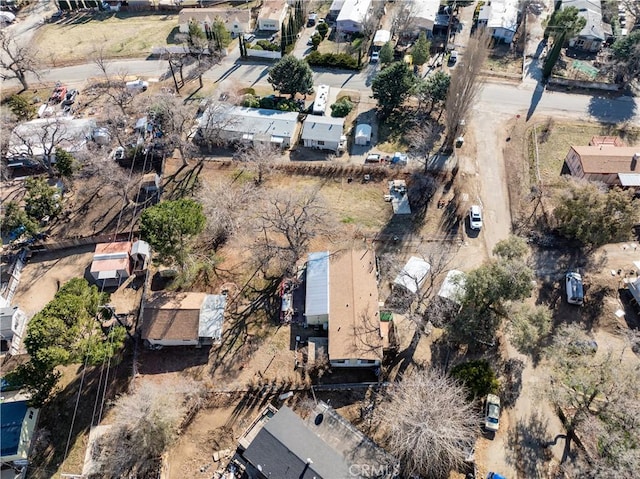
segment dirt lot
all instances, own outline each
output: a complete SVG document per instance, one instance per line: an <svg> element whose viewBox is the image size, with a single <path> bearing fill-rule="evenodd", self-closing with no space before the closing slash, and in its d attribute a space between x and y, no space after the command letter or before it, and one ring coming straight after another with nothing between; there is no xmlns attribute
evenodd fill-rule
<svg viewBox="0 0 640 479"><path fill-rule="evenodd" d="M43 25L37 32L33 40L38 45L40 59L54 66L76 62L84 62L96 56L96 49L102 47L107 58L126 57L144 57L150 54L152 47L176 43L177 24L178 14L146 14L122 12L113 13L107 12L79 12L62 18L56 22Z"/></svg>

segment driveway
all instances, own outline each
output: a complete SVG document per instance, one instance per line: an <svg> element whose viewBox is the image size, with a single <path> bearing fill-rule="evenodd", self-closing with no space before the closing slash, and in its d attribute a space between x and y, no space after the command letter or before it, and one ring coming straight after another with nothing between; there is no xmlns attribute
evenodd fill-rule
<svg viewBox="0 0 640 479"><path fill-rule="evenodd" d="M297 58L301 59L307 56L312 51L312 47L306 44L313 34L317 32L316 31L315 27L308 27L304 26L299 33L299 37L296 42L294 50L292 51L292 55Z"/></svg>

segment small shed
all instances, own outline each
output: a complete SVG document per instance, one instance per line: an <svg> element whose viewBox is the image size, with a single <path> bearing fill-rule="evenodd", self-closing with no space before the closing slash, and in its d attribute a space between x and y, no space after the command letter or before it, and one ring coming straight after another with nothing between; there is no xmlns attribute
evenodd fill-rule
<svg viewBox="0 0 640 479"><path fill-rule="evenodd" d="M395 279L392 287L400 287L414 294L418 293L422 286L430 270L430 264L421 258L412 256Z"/></svg>
<svg viewBox="0 0 640 479"><path fill-rule="evenodd" d="M461 296L464 292L465 276L463 272L458 270L449 270L438 293L439 297L449 300L459 305Z"/></svg>
<svg viewBox="0 0 640 479"><path fill-rule="evenodd" d="M372 129L371 125L367 124L360 124L356 126L355 139L355 145L365 146L370 144L371 140L372 133Z"/></svg>
<svg viewBox="0 0 640 479"><path fill-rule="evenodd" d="M130 254L132 242L113 242L111 243L96 244L92 265L91 263L90 273L94 280L99 284L106 287L118 286L130 276L131 272Z"/></svg>
<svg viewBox="0 0 640 479"><path fill-rule="evenodd" d="M138 240L133 243L130 256L133 263L133 272L135 273L142 272L146 271L151 255L150 245L146 241Z"/></svg>

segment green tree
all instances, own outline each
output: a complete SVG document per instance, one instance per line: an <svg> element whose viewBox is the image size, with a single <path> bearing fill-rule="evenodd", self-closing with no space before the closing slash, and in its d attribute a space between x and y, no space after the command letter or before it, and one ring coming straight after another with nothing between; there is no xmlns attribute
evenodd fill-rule
<svg viewBox="0 0 640 479"><path fill-rule="evenodd" d="M194 21L189 21L188 39L188 43L190 47L199 48L203 48L206 46L207 40L205 33L198 23Z"/></svg>
<svg viewBox="0 0 640 479"><path fill-rule="evenodd" d="M12 376L12 380L25 385L33 395L31 401L38 406L46 402L57 383L60 374L55 371L56 366L84 361L86 359L88 364L95 365L114 355L122 346L127 332L120 326L112 327L108 333L104 333L98 320L104 304L108 301L108 294L99 292L98 288L82 278L75 278L63 285L50 302L30 320L24 344L30 358L28 362L18 367Z"/></svg>
<svg viewBox="0 0 640 479"><path fill-rule="evenodd" d="M231 44L232 38L230 33L227 29L224 22L220 17L216 17L211 28L215 41L218 43L218 49L225 48Z"/></svg>
<svg viewBox="0 0 640 479"><path fill-rule="evenodd" d="M3 205L4 213L0 225L0 229L4 233L10 233L24 226L25 232L32 235L38 232L39 228L38 223L28 216L26 212L15 201L10 201Z"/></svg>
<svg viewBox="0 0 640 479"><path fill-rule="evenodd" d="M628 35L619 39L611 46L614 53L614 60L616 61L617 69L625 78L631 79L640 77L640 30L635 30Z"/></svg>
<svg viewBox="0 0 640 479"><path fill-rule="evenodd" d="M512 343L519 352L533 356L539 352L541 345L541 341L550 333L552 324L552 315L550 310L544 306L536 306L532 308L527 305L522 304L510 309L509 315L508 328L511 335Z"/></svg>
<svg viewBox="0 0 640 479"><path fill-rule="evenodd" d="M556 206L553 213L559 232L566 237L578 240L584 244L595 247L609 243L628 239L631 235L633 226L640 221L640 202L634 198L632 191L627 191L616 188L603 192L595 183L579 183L569 180L562 193L555 198Z"/></svg>
<svg viewBox="0 0 640 479"><path fill-rule="evenodd" d="M482 359L478 360L474 360L459 364L455 366L451 369L451 376L461 382L467 389L469 399L477 398L481 398L490 393L495 393L498 391L500 384L496 377L495 373L487 360Z"/></svg>
<svg viewBox="0 0 640 479"><path fill-rule="evenodd" d="M464 283L464 293L461 299L461 311L448 326L448 333L454 341L467 344L471 347L478 347L482 345L493 345L495 340L495 334L503 319L509 315L505 302L521 300L529 296L533 288L533 272L522 260L498 258L483 265L467 274Z"/></svg>
<svg viewBox="0 0 640 479"><path fill-rule="evenodd" d="M30 177L26 181L25 211L33 219L39 221L46 217L53 218L57 216L62 209L60 194L59 190L55 187L49 186L47 180L43 178Z"/></svg>
<svg viewBox="0 0 640 479"><path fill-rule="evenodd" d="M377 74L372 83L373 97L378 100L378 106L382 113L383 117L388 117L393 111L404 103L408 96L415 82L415 77L405 62L397 62L386 68Z"/></svg>
<svg viewBox="0 0 640 479"><path fill-rule="evenodd" d="M66 178L70 178L77 169L77 162L75 158L70 153L65 150L60 148L56 148L55 156L56 158L56 162L54 166L55 169L60 176Z"/></svg>
<svg viewBox="0 0 640 479"><path fill-rule="evenodd" d="M8 102L9 108L16 116L19 121L26 121L30 120L34 118L36 114L36 108L34 104L27 98L21 95L16 95L9 96Z"/></svg>
<svg viewBox="0 0 640 479"><path fill-rule="evenodd" d="M184 198L173 201L165 201L146 209L141 215L141 234L149 243L163 262L169 262L176 261L183 269L189 249L189 240L203 231L207 219L202 212L202 205L191 199Z"/></svg>
<svg viewBox="0 0 640 479"><path fill-rule="evenodd" d="M312 43L314 49L317 49L323 38L322 37L320 34L316 33L311 37Z"/></svg>
<svg viewBox="0 0 640 479"><path fill-rule="evenodd" d="M333 117L346 117L350 113L354 106L348 97L343 97L338 101L330 106L332 112L331 115Z"/></svg>
<svg viewBox="0 0 640 479"><path fill-rule="evenodd" d="M379 58L381 63L385 65L392 63L394 59L394 55L393 48L390 42L386 42L381 49Z"/></svg>
<svg viewBox="0 0 640 479"><path fill-rule="evenodd" d="M427 40L424 32L421 32L417 41L411 51L412 56L414 64L418 65L422 65L428 61L430 56L430 44Z"/></svg>
<svg viewBox="0 0 640 479"><path fill-rule="evenodd" d="M431 106L429 112L432 112L435 107L443 105L446 100L451 80L451 76L442 71L438 71L424 80L419 82L414 90L416 95L421 103L427 103Z"/></svg>
<svg viewBox="0 0 640 479"><path fill-rule="evenodd" d="M329 29L329 25L328 27L327 23L320 23L316 28L318 33L322 38L323 39L327 36Z"/></svg>
<svg viewBox="0 0 640 479"><path fill-rule="evenodd" d="M522 238L511 234L507 239L499 241L494 247L493 252L494 255L507 260L522 259L526 257L529 252L529 247L526 241Z"/></svg>
<svg viewBox="0 0 640 479"><path fill-rule="evenodd" d="M562 9L555 10L550 18L544 32L544 36L545 40L550 37L556 40L563 36L565 40L573 36L583 29L586 24L586 19L579 15L579 11L575 6Z"/></svg>
<svg viewBox="0 0 640 479"><path fill-rule="evenodd" d="M313 92L313 77L311 69L305 61L290 55L286 55L279 60L269 71L268 82L272 85L274 89L283 94L289 94L293 98L297 92L305 95Z"/></svg>

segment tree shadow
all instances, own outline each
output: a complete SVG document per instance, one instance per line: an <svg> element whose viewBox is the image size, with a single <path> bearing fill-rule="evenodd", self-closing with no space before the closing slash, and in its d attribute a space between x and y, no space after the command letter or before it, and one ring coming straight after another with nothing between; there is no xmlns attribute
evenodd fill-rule
<svg viewBox="0 0 640 479"><path fill-rule="evenodd" d="M608 96L601 95L599 96L592 96L589 103L589 114L597 120L604 123L623 123L633 119L637 113L636 103L632 97L622 96L615 97L614 95Z"/></svg>
<svg viewBox="0 0 640 479"><path fill-rule="evenodd" d="M517 421L515 426L509 430L509 434L507 438L506 461L524 477L531 478L538 478L547 477L543 465L551 459L551 451L549 450L545 441L548 436L548 422L539 411L534 411L529 417L522 420Z"/></svg>
<svg viewBox="0 0 640 479"><path fill-rule="evenodd" d="M526 117L526 121L529 121L533 114L534 114L537 107L542 98L545 88L542 83L538 83L533 93L528 111Z"/></svg>

